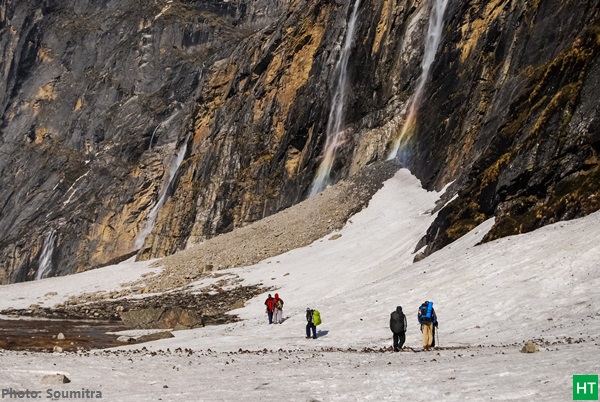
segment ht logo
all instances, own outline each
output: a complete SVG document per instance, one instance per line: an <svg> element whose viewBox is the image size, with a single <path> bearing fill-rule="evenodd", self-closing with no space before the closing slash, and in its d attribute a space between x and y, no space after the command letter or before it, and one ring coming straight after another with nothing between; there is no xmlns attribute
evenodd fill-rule
<svg viewBox="0 0 600 402"><path fill-rule="evenodd" d="M598 400L598 375L573 375L573 400Z"/></svg>

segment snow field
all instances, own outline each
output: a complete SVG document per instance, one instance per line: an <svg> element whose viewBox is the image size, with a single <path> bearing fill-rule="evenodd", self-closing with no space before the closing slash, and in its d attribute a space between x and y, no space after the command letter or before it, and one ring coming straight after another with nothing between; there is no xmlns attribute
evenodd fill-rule
<svg viewBox="0 0 600 402"><path fill-rule="evenodd" d="M571 400L572 374L600 374L598 339L600 332L600 212L581 219L549 225L534 232L477 245L494 222L487 221L455 243L413 265L414 248L435 217L430 214L440 194L425 191L408 171L402 170L375 195L368 208L354 216L334 241L329 235L307 247L295 250L248 267L220 271L241 278L245 284L263 283L284 299L284 324L268 325L264 307L265 293L234 312L242 320L232 324L175 332L175 338L84 355L1 352L0 387L41 388L39 370L66 373L74 381L61 389L102 388L106 400L124 401L137 400L258 400L283 397L289 400L532 400ZM128 263L83 274L0 287L0 307L26 307L51 290L57 292L45 305L97 286L108 291L149 271L147 263ZM391 346L391 335L388 326L390 312L401 304L408 318L407 346L420 349L422 339L416 319L417 307L425 300L433 300L439 320L439 344L449 349L430 352L362 353L363 348L376 349ZM320 310L323 319L318 340L305 339L305 311L308 306ZM519 353L523 341L539 339L541 352L533 354ZM198 289L215 279L209 278L194 284ZM189 355L177 348L192 350Z"/></svg>

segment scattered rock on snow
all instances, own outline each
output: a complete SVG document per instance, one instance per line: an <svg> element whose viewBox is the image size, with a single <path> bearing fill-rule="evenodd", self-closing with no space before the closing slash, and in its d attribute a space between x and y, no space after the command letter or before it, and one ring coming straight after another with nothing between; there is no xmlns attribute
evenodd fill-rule
<svg viewBox="0 0 600 402"><path fill-rule="evenodd" d="M524 353L534 353L539 351L539 349L536 344L535 342L530 340L531 341L526 342L526 344L522 347L521 352Z"/></svg>
<svg viewBox="0 0 600 402"><path fill-rule="evenodd" d="M218 293L219 287L215 284L208 286L198 293L190 293L183 290L157 295L152 295L141 298L137 298L114 300L99 300L93 299L88 295L81 296L61 305L57 305L52 308L41 308L37 310L12 309L2 310L0 314L13 315L36 316L52 318L79 319L120 320L124 312L129 311L153 308L162 310L164 308L172 310L183 309L195 312L201 317L201 325L214 325L237 321L237 316L225 314L235 308L243 307L242 303L269 289L260 288L263 285L239 286L239 279L234 277L224 284L227 288L228 297L224 297ZM180 324L191 327L198 323L194 323L179 321ZM161 328L173 328L178 322L173 322ZM165 318L174 317L165 315ZM150 326L146 328L159 328ZM52 339L57 339L55 334Z"/></svg>
<svg viewBox="0 0 600 402"><path fill-rule="evenodd" d="M46 375L41 379L42 383L47 384L62 384L69 383L72 381L63 374L52 374L50 375Z"/></svg>

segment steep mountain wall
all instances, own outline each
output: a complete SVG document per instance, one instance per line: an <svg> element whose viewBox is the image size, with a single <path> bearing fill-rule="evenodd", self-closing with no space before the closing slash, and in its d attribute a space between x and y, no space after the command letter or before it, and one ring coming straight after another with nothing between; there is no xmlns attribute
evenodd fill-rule
<svg viewBox="0 0 600 402"><path fill-rule="evenodd" d="M29 280L36 275L46 234L50 230L58 231L52 256L53 274L64 274L108 263L133 253L136 237L162 190L171 162L191 123L206 66L229 55L241 41L277 18L286 6L286 0L177 2L165 1L9 1L2 2L0 13L0 48L3 56L0 62L0 154L0 233L0 282Z"/></svg>
<svg viewBox="0 0 600 402"><path fill-rule="evenodd" d="M354 1L331 0L191 1L24 1L8 0L0 5L0 114L0 234L0 283L34 279L44 249L52 248L52 276L83 270L127 257L141 248L140 259L166 255L279 211L305 198L320 160L336 77L336 66ZM410 137L403 138L399 158L431 189L450 183L457 197L443 209L424 240L428 253L448 244L488 217L498 217L489 239L531 229L556 220L580 216L599 208L598 154L599 150L598 105L600 27L597 1L585 0L574 4L557 1L453 0L446 9L440 45L427 80ZM418 82L433 0L365 0L360 3L355 39L350 56L343 139L331 172L335 182L374 161L386 159L408 116L407 106ZM50 230L56 230L55 244L44 244Z"/></svg>
<svg viewBox="0 0 600 402"><path fill-rule="evenodd" d="M293 2L290 12L281 22L243 42L230 57L213 65L193 119L192 151L182 167L176 191L161 210L155 229L146 241L142 257L162 256L202 241L207 238L272 214L305 198L319 162L336 75L334 67L339 56L353 2L314 2ZM383 157L387 139L394 131L393 126L380 130L369 138L361 138L370 132L372 127L385 126L395 110L400 108L402 101L393 88L397 86L410 86L411 75L418 74L420 39L413 40L412 58L408 51L405 60L398 58L407 21L416 14L416 5L422 6L420 28L426 27L427 14L426 3L411 2L395 11L385 2L365 2L361 14L361 31L356 40L356 52L352 57L348 94L346 144L340 148L334 171L336 179L346 176L353 165L355 170L369 162ZM369 147L368 151L354 152L358 145ZM377 26L390 32L377 31Z"/></svg>
<svg viewBox="0 0 600 402"><path fill-rule="evenodd" d="M413 170L430 186L439 187L453 178L457 179L458 197L442 210L424 240L428 245L427 254L458 238L492 215L497 221L484 241L529 231L549 223L583 216L600 208L600 107L598 95L600 88L600 1L565 2L552 0L531 2L499 1L484 2L454 2L449 8L447 34L438 58L429 91L429 101L420 123L420 135L413 146ZM435 143L436 151L426 144Z"/></svg>

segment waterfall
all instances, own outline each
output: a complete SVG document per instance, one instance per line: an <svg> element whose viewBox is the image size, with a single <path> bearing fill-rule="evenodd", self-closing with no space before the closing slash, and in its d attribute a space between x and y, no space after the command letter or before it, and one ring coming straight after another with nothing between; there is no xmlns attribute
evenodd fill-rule
<svg viewBox="0 0 600 402"><path fill-rule="evenodd" d="M50 274L52 267L52 255L54 250L56 237L56 230L53 229L49 232L48 232L45 238L38 264L38 268L35 280L39 280L45 278Z"/></svg>
<svg viewBox="0 0 600 402"><path fill-rule="evenodd" d="M180 114L181 110L180 108L179 110L175 110L175 112L165 120L159 123L155 128L151 136L149 145L148 150L152 150L152 145L156 134L159 129L162 128L167 129L171 122ZM179 102L176 101L175 104L179 106ZM201 80L201 75L200 78Z"/></svg>
<svg viewBox="0 0 600 402"><path fill-rule="evenodd" d="M185 141L178 151L175 157L171 160L168 177L162 189L159 199L150 212L144 228L138 235L135 242L135 248L139 249L142 247L147 236L153 229L157 216L160 209L168 197L171 184L174 179L179 168L186 154L188 139Z"/></svg>
<svg viewBox="0 0 600 402"><path fill-rule="evenodd" d="M388 160L396 157L401 146L405 144L414 131L416 120L417 112L429 73L437 52L441 39L443 27L443 16L449 0L434 0L430 14L427 36L425 42L423 59L421 65L422 70L417 82L415 90L413 94L409 99L407 105L407 113L405 121L398 136L394 140L392 144L392 148L388 156Z"/></svg>
<svg viewBox="0 0 600 402"><path fill-rule="evenodd" d="M329 183L331 170L335 157L335 152L337 148L342 142L342 128L346 98L347 82L347 69L353 40L355 32L358 10L361 0L356 0L353 9L348 25L347 31L340 57L336 65L337 79L335 92L333 97L326 130L326 142L322 161L317 171L309 196L312 197L324 189Z"/></svg>

